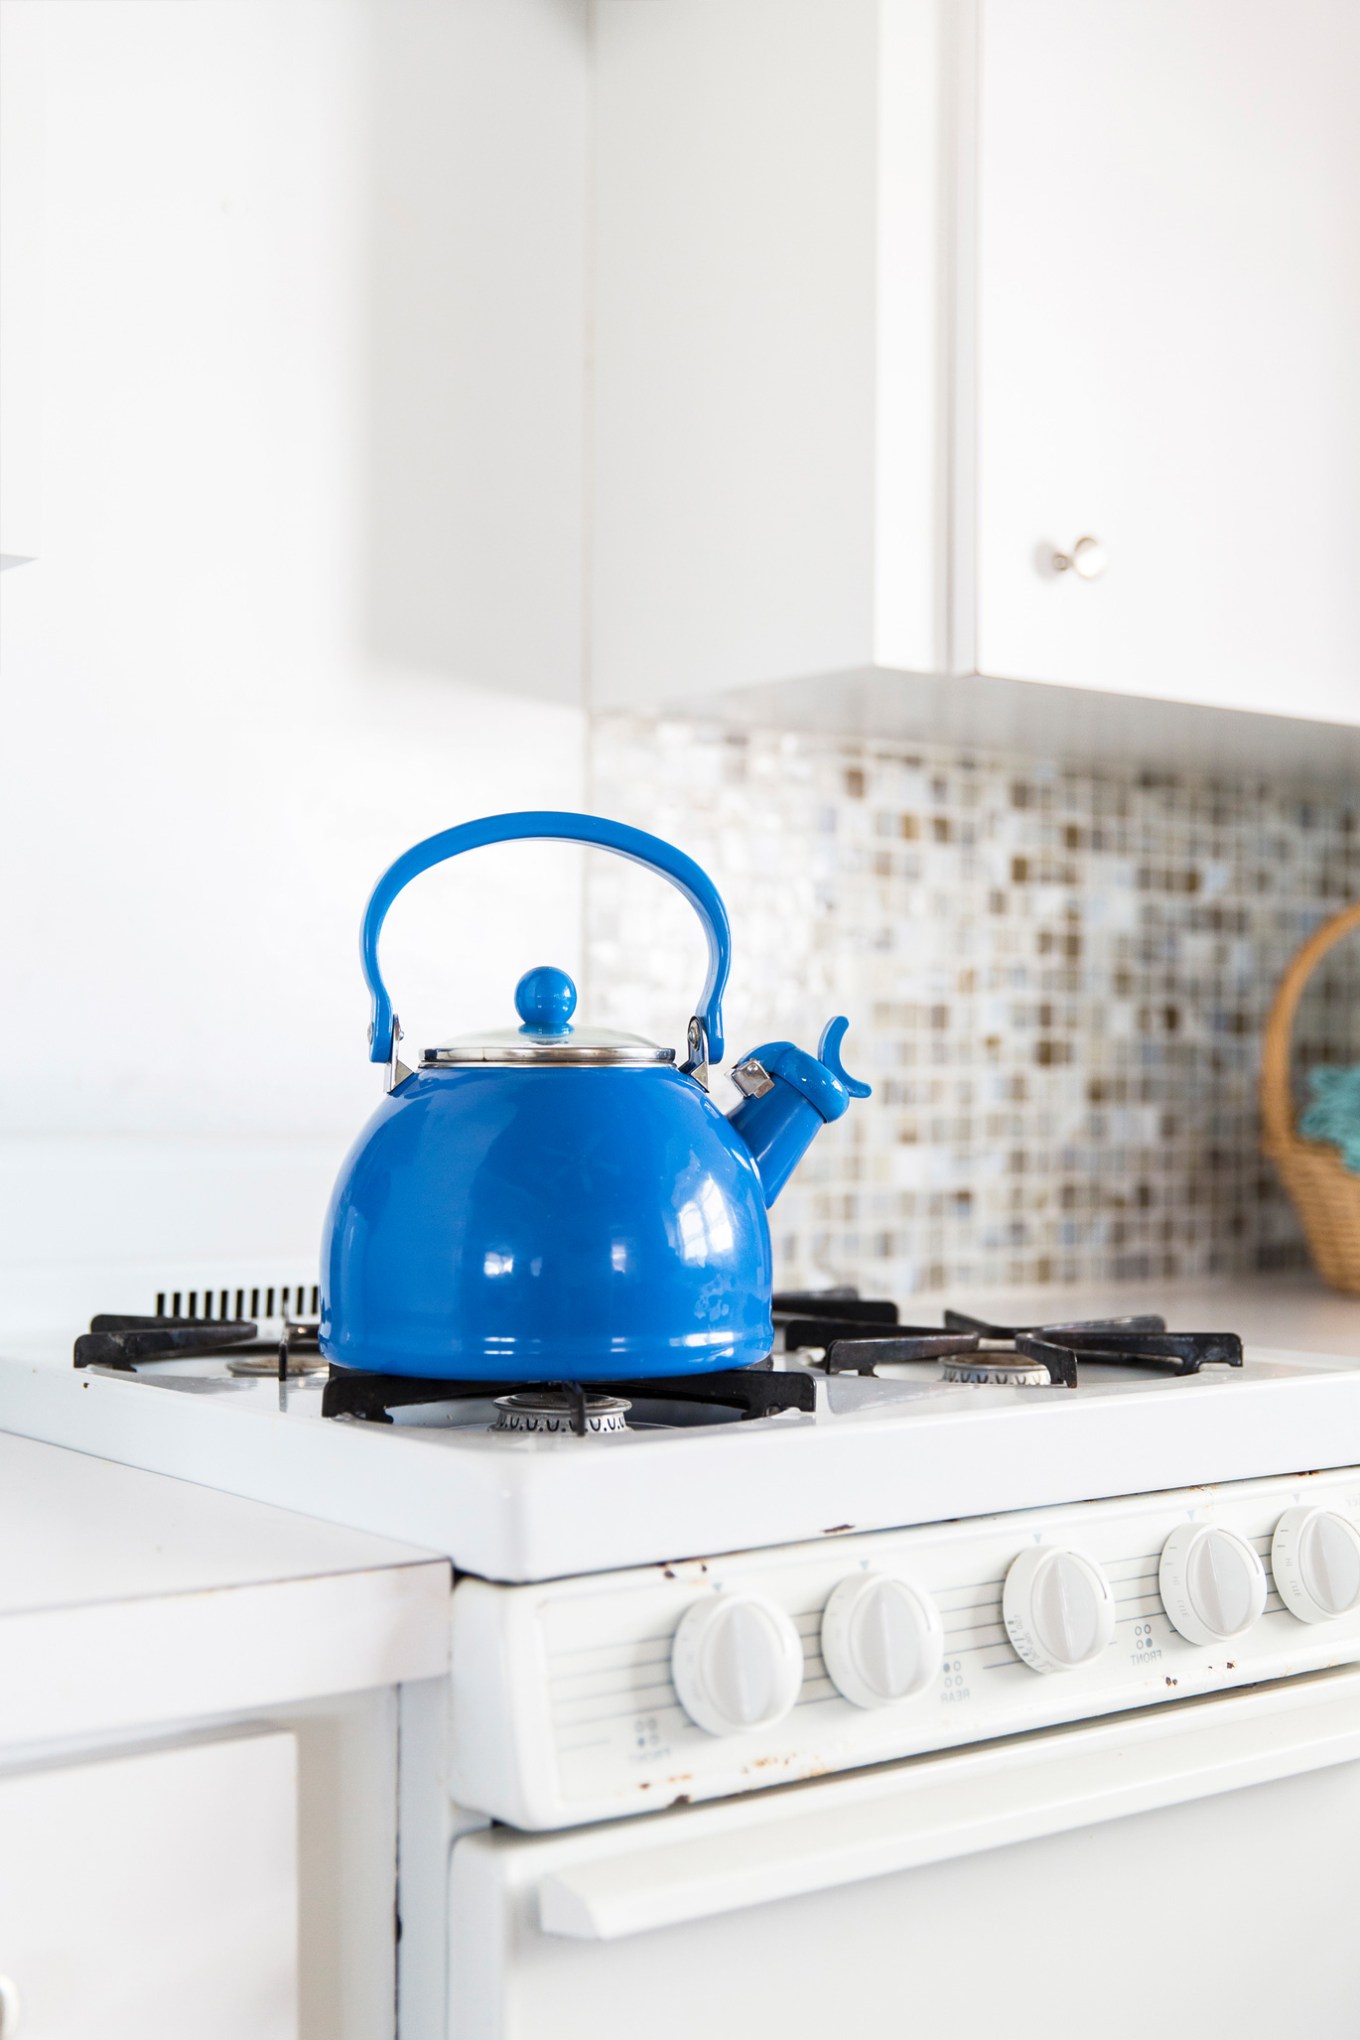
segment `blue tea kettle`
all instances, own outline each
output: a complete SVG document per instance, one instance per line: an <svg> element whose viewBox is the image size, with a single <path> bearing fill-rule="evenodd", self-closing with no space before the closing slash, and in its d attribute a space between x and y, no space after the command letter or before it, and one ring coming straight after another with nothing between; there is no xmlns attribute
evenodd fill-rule
<svg viewBox="0 0 1360 2040"><path fill-rule="evenodd" d="M771 1351L772 1250L766 1213L817 1131L870 1089L846 1075L838 1055L847 1020L830 1021L815 1056L784 1040L763 1044L732 1070L742 1101L725 1117L708 1097L708 1065L723 1054L721 1002L731 962L728 917L712 881L690 858L655 836L612 821L565 812L525 812L485 818L445 830L412 847L382 876L364 912L362 966L372 998L371 1060L388 1065L388 1092L344 1162L328 1209L323 1241L320 1348L330 1363L391 1374L498 1382L597 1381L694 1373L750 1365ZM520 1025L427 1048L414 1071L397 1059L401 1030L378 965L379 932L395 897L420 872L466 851L522 838L568 841L609 849L666 877L693 905L708 938L708 978L688 1030L688 1060L635 1036L573 1026L576 990L564 970L530 969L514 990Z"/></svg>

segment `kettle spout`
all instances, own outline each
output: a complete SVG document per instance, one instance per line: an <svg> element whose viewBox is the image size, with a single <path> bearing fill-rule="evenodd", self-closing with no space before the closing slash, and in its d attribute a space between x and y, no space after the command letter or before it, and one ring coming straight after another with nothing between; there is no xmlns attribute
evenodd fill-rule
<svg viewBox="0 0 1360 2040"><path fill-rule="evenodd" d="M848 1075L840 1060L840 1046L849 1024L844 1016L832 1019L823 1030L816 1057L786 1041L766 1043L748 1054L732 1069L733 1080L744 1096L727 1118L750 1152L759 1173L767 1207L772 1205L821 1126L844 1115L852 1099L871 1096L870 1087Z"/></svg>

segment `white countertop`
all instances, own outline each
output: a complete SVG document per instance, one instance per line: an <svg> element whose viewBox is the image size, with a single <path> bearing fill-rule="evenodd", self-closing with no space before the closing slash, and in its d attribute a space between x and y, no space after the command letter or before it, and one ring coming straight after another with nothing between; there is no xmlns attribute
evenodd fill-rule
<svg viewBox="0 0 1360 2040"><path fill-rule="evenodd" d="M449 1564L421 1549L30 1439L0 1433L0 1747L209 1716L438 1675L448 1665Z"/></svg>

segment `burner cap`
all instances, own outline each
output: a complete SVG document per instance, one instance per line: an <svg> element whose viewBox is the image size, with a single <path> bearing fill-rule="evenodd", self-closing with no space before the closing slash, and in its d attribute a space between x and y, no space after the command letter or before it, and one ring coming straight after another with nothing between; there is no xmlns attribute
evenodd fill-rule
<svg viewBox="0 0 1360 2040"><path fill-rule="evenodd" d="M956 1355L942 1359L941 1372L943 1380L974 1385L1002 1385L1014 1387L1052 1386L1052 1377L1046 1365L1018 1353L988 1352L984 1350L970 1355Z"/></svg>
<svg viewBox="0 0 1360 2040"><path fill-rule="evenodd" d="M521 1391L496 1398L497 1417L492 1429L499 1432L566 1434L573 1433L576 1412L572 1398L555 1389ZM632 1404L625 1398L607 1395L585 1395L584 1400L584 1426L587 1433L598 1436L627 1430L626 1416Z"/></svg>
<svg viewBox="0 0 1360 2040"><path fill-rule="evenodd" d="M233 1354L226 1362L228 1372L237 1376L260 1376L277 1377L279 1364L277 1350L262 1352ZM295 1350L289 1353L286 1370L288 1378L311 1375L327 1370L328 1362L317 1353L299 1352Z"/></svg>

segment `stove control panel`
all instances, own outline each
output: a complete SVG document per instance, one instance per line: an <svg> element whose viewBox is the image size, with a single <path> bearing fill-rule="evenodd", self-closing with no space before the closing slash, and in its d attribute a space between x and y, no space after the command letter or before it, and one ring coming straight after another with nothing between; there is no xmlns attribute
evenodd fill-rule
<svg viewBox="0 0 1360 2040"><path fill-rule="evenodd" d="M555 1828L706 1799L1360 1660L1360 1468L863 1534L829 1534L819 1542L522 1586L461 1579L454 1594L452 1795L464 1806L525 1828Z"/></svg>

